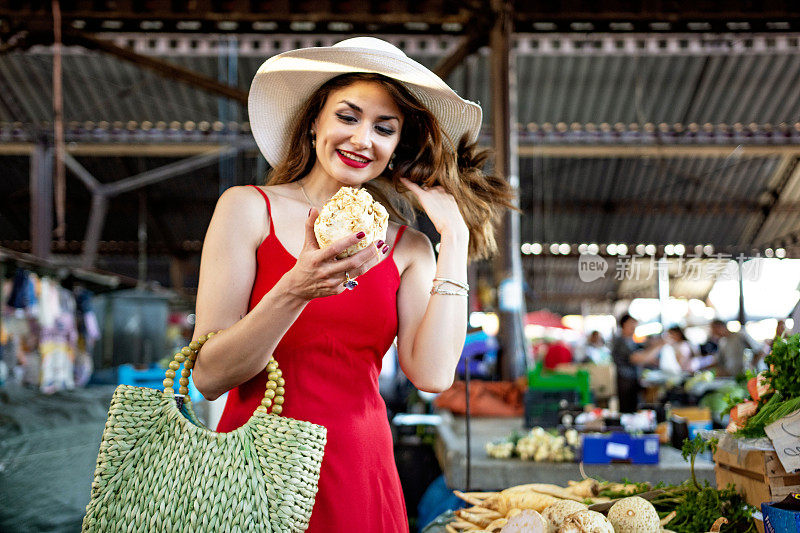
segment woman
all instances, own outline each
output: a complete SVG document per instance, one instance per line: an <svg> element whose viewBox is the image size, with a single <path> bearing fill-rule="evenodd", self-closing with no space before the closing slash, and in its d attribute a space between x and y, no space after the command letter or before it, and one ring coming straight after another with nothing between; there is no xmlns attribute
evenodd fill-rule
<svg viewBox="0 0 800 533"><path fill-rule="evenodd" d="M682 328L678 326L674 326L667 329L666 339L668 346L670 346L674 354L672 366L675 367L676 371L693 372L698 369L693 368L693 361L696 355L695 351L685 334Z"/></svg>
<svg viewBox="0 0 800 533"><path fill-rule="evenodd" d="M466 271L468 254L483 256L493 250L492 219L510 197L505 182L479 171L486 157L473 146L480 128L480 107L457 96L444 82L393 46L374 38L355 38L327 48L302 49L275 56L261 66L251 88L249 103L251 126L259 147L273 168L266 187L233 187L220 197L204 243L198 289L195 338L209 331L224 330L204 344L194 372L196 386L210 400L230 390L218 431L230 431L244 423L259 404L265 387L265 366L271 357L279 362L285 381L285 400L281 415L325 425L329 433L309 531L407 532L408 528L402 492L393 458L392 439L377 381L381 358L396 337L399 362L404 373L421 390L439 392L450 387L465 337L467 312ZM391 221L385 242L376 242L351 257L337 261L334 256L363 238L363 233L351 235L320 251L312 226L322 206L341 186L366 187L398 220L410 200L425 211L442 237L438 259L425 235ZM354 278L359 285L348 292L343 283Z"/></svg>

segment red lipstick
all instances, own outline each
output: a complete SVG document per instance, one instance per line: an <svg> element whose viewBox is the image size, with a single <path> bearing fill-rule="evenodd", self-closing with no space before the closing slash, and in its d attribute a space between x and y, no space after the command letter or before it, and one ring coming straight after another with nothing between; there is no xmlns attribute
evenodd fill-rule
<svg viewBox="0 0 800 533"><path fill-rule="evenodd" d="M349 152L342 150L337 149L336 152L342 162L349 166L356 168L363 168L367 166L371 161L371 160L365 157ZM357 161L353 158L361 159ZM360 161L365 160L367 161Z"/></svg>

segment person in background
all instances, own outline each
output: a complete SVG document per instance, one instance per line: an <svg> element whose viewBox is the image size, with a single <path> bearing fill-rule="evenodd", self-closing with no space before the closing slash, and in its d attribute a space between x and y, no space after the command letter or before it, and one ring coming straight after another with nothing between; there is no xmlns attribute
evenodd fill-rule
<svg viewBox="0 0 800 533"><path fill-rule="evenodd" d="M706 342L700 345L699 348L700 354L703 356L714 356L718 352L719 348L719 338L715 337L710 331L706 341Z"/></svg>
<svg viewBox="0 0 800 533"><path fill-rule="evenodd" d="M596 330L591 332L587 340L584 351L585 359L596 364L607 364L611 362L611 352L607 345L606 347L605 341L599 331Z"/></svg>
<svg viewBox="0 0 800 533"><path fill-rule="evenodd" d="M678 326L673 326L667 330L666 339L667 344L672 348L677 362L682 371L690 372L694 371L692 363L695 356L697 355L693 347L689 342L682 328Z"/></svg>
<svg viewBox="0 0 800 533"><path fill-rule="evenodd" d="M786 326L785 321L781 319L777 321L776 330L774 337L774 338L778 338L783 336L786 331Z"/></svg>
<svg viewBox="0 0 800 533"><path fill-rule="evenodd" d="M743 327L739 332L732 332L722 320L716 319L711 322L711 336L718 338L717 367L717 376L735 376L744 373L746 369L754 367L763 351L763 346L748 335ZM753 350L754 360L745 362L745 349Z"/></svg>
<svg viewBox="0 0 800 533"><path fill-rule="evenodd" d="M786 328L785 321L781 319L777 321L775 333L772 338L765 340L765 355L771 351L773 344L775 339L784 337L786 333Z"/></svg>
<svg viewBox="0 0 800 533"><path fill-rule="evenodd" d="M612 342L611 353L612 358L617 368L617 387L621 412L633 412L637 409L640 387L639 380L640 368L650 365L658 364L659 353L665 342L662 338L656 339L652 341L644 348L634 341L633 336L638 322L627 313L618 320L619 334Z"/></svg>
<svg viewBox="0 0 800 533"><path fill-rule="evenodd" d="M543 363L544 367L550 370L554 369L559 365L573 362L573 357L570 349L563 341L557 340L549 344Z"/></svg>

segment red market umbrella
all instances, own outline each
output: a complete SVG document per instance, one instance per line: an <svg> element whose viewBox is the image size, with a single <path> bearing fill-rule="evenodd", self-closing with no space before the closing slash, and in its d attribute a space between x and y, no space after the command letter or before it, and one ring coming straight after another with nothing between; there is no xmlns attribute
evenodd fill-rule
<svg viewBox="0 0 800 533"><path fill-rule="evenodd" d="M562 318L558 315L546 310L527 312L525 321L526 325L536 325L545 327L565 329L570 329L562 323Z"/></svg>

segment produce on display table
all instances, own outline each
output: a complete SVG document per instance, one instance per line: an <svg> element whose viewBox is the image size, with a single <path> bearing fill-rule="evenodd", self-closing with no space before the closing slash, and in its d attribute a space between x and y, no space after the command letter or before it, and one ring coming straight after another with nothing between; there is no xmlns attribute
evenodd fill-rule
<svg viewBox="0 0 800 533"><path fill-rule="evenodd" d="M615 533L614 528L607 518L600 513L586 509L588 510L579 511L568 516L563 522L557 531L560 533Z"/></svg>
<svg viewBox="0 0 800 533"><path fill-rule="evenodd" d="M648 501L638 496L634 496L620 499L609 509L607 518L617 533L642 533L652 531L657 531L661 528L660 518L654 506Z"/></svg>
<svg viewBox="0 0 800 533"><path fill-rule="evenodd" d="M562 500L551 505L544 510L542 514L543 518L550 524L549 531L554 531L563 523L566 518L576 512L588 509L588 507L583 503L571 500Z"/></svg>
<svg viewBox="0 0 800 533"><path fill-rule="evenodd" d="M711 531L726 533L754 533L756 529L752 516L754 509L746 504L733 486L719 490L706 483L701 485L696 479L693 465L697 454L707 450L710 445L697 436L693 441L685 440L682 455L691 464L691 479L679 485L666 486L660 483L654 487L647 483L612 483L586 478L579 482L570 482L568 487L538 483L517 486L498 492L453 492L460 498L472 506L455 512L456 520L446 525L448 533L472 532L481 533L569 533L598 532L621 533L703 533Z"/></svg>
<svg viewBox="0 0 800 533"><path fill-rule="evenodd" d="M800 333L787 338L776 338L773 343L771 353L765 357L765 362L771 369L749 378L747 388L751 399L735 404L730 410L730 422L726 431L737 437L748 438L766 437L764 427L800 409L800 381L797 377L800 373Z"/></svg>
<svg viewBox="0 0 800 533"><path fill-rule="evenodd" d="M692 533L709 530L719 517L724 517L728 520L724 525L720 524L722 532L750 533L756 531L752 515L755 509L747 504L733 485L720 489L710 486L707 482L701 485L696 478L694 468L695 459L698 454L715 446L698 436L691 440L685 439L682 450L682 457L690 462L691 479L679 485L664 487L662 492L651 500L660 516L664 516L674 511L676 514L669 524L670 529L678 533Z"/></svg>
<svg viewBox="0 0 800 533"><path fill-rule="evenodd" d="M524 460L556 462L574 461L577 455L577 447L579 443L578 433L573 429L567 430L564 435L560 435L555 431L547 431L540 427L535 427L526 434L521 436L516 433L501 441L487 443L485 448L488 456L495 458L509 458L517 456Z"/></svg>
<svg viewBox="0 0 800 533"><path fill-rule="evenodd" d="M576 500L576 494L572 488L586 485L581 482L566 488L543 484L533 484L510 488L498 493L455 493L474 506L456 512L457 520L447 525L447 532L515 533L661 533L663 524L669 523L675 513L661 519L652 504L639 496L621 498L615 501L608 511L608 517L597 511L590 509L587 504ZM586 498L586 503L608 500L605 498ZM596 491L603 485L599 482L592 480ZM562 499L551 494L559 494L566 497ZM546 491L541 493L534 489Z"/></svg>

